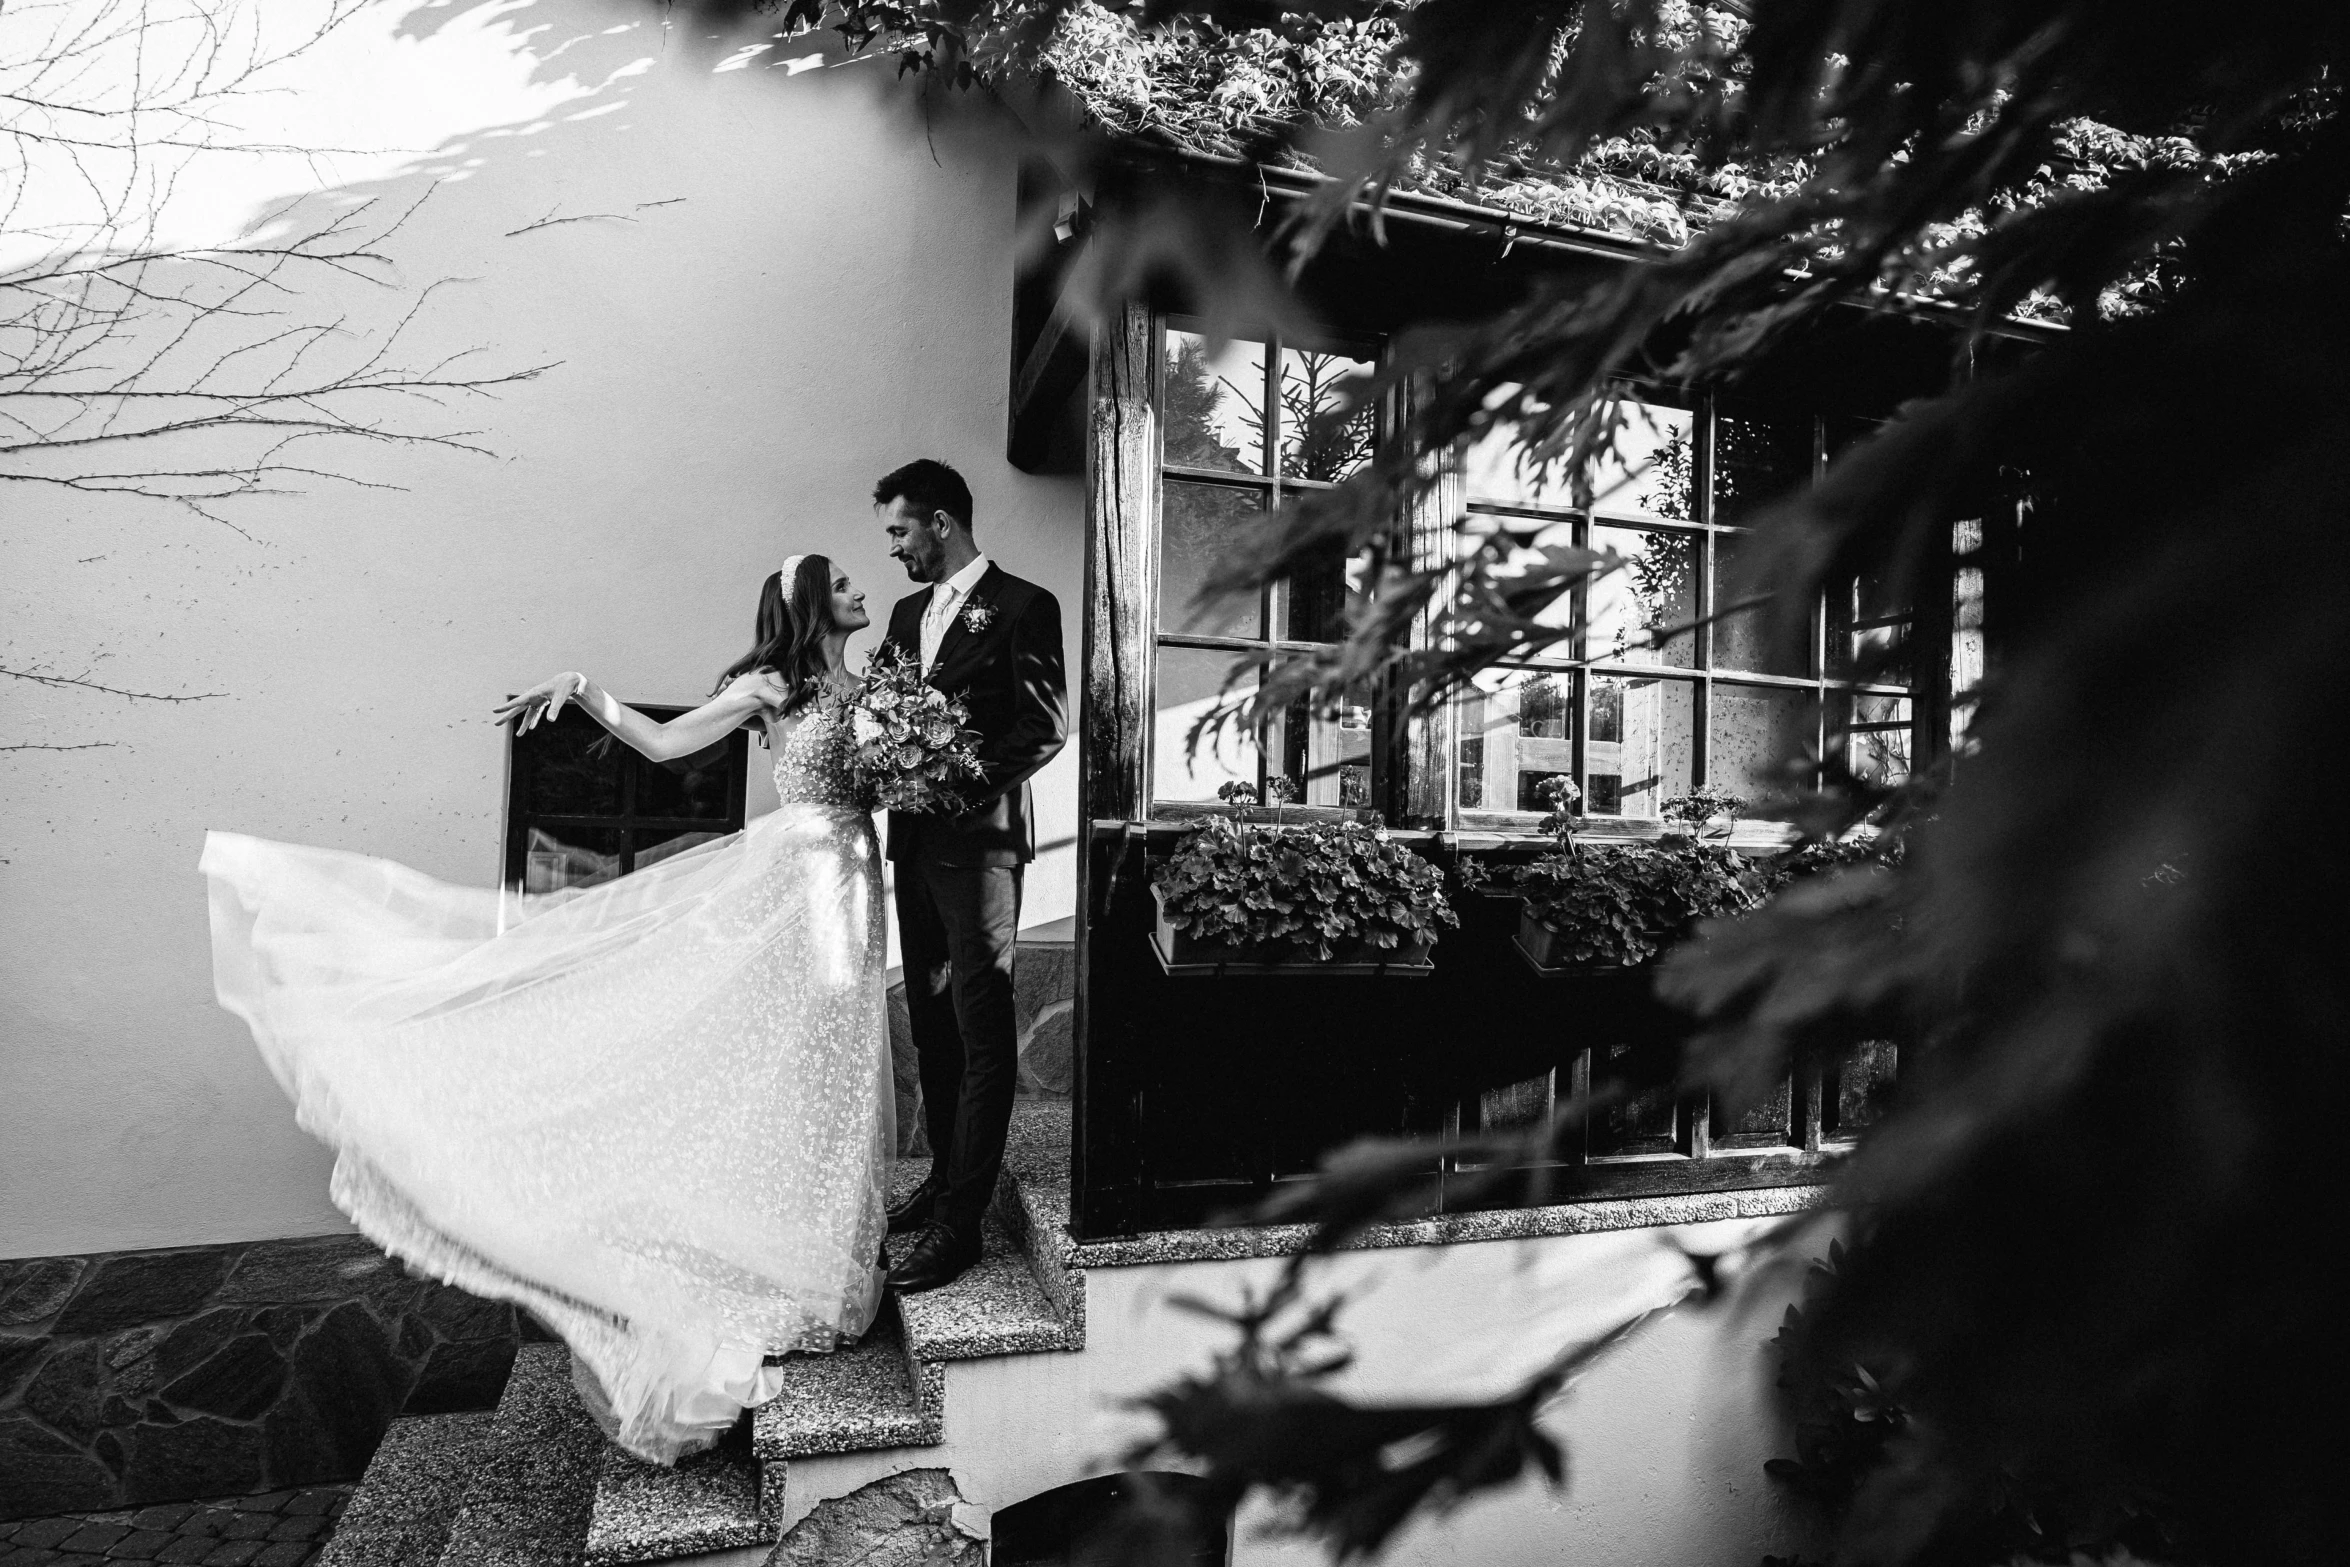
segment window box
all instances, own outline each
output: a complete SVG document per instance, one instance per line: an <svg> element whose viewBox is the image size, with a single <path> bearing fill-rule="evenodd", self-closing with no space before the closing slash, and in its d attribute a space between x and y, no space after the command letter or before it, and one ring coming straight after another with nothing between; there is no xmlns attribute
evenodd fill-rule
<svg viewBox="0 0 2350 1567"><path fill-rule="evenodd" d="M1530 909L1522 909L1513 944L1535 972L1547 978L1588 978L1623 973L1628 965L1577 961L1573 958L1565 937L1539 920Z"/></svg>
<svg viewBox="0 0 2350 1567"><path fill-rule="evenodd" d="M1381 949L1364 938L1334 945L1330 959L1319 958L1313 950L1288 943L1242 945L1202 940L1170 924L1162 891L1152 888L1156 915L1151 947L1165 973L1178 977L1220 977L1300 975L1408 978L1423 977L1433 970L1432 942L1424 936L1408 939L1393 948Z"/></svg>

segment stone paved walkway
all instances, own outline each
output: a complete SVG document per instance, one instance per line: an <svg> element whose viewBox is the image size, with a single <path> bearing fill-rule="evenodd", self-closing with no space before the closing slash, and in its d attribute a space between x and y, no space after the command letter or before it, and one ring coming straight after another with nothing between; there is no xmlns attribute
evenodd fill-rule
<svg viewBox="0 0 2350 1567"><path fill-rule="evenodd" d="M159 1563L182 1567L310 1567L354 1488L347 1483L207 1501L155 1505L132 1509L0 1522L0 1567L100 1567L109 1562Z"/></svg>

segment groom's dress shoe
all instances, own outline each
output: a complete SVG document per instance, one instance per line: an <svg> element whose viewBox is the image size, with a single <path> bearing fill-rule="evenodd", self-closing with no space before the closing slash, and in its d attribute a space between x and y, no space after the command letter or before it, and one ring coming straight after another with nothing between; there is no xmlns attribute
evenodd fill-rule
<svg viewBox="0 0 2350 1567"><path fill-rule="evenodd" d="M903 1200L887 1208L887 1233L891 1235L909 1234L930 1224L936 1203L937 1189L927 1178Z"/></svg>
<svg viewBox="0 0 2350 1567"><path fill-rule="evenodd" d="M980 1259L982 1248L977 1236L967 1238L945 1223L931 1223L921 1234L890 1273L889 1282L902 1294L922 1293L952 1282Z"/></svg>

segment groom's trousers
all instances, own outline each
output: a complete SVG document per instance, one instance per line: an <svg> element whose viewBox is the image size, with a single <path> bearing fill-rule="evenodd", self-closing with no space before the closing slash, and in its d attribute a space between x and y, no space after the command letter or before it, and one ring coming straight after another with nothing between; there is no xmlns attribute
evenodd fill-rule
<svg viewBox="0 0 2350 1567"><path fill-rule="evenodd" d="M975 1242L999 1175L1017 1083L1017 1032L1014 999L1014 968L1023 866L945 866L918 856L896 861L895 898L910 1024L917 1055L937 1196L934 1216Z"/></svg>

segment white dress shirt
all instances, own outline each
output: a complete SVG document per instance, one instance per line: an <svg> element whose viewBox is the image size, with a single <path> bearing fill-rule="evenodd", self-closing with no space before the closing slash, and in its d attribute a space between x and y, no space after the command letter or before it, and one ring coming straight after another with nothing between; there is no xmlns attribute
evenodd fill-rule
<svg viewBox="0 0 2350 1567"><path fill-rule="evenodd" d="M965 600L990 566L989 559L983 552L946 581L934 585L920 625L921 663L926 673L934 663L946 632Z"/></svg>

